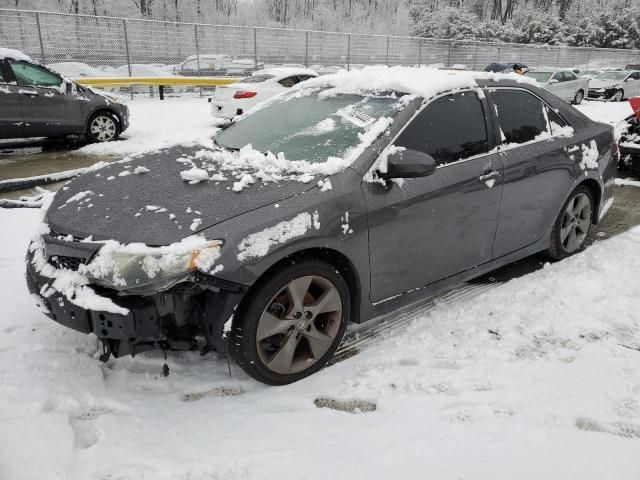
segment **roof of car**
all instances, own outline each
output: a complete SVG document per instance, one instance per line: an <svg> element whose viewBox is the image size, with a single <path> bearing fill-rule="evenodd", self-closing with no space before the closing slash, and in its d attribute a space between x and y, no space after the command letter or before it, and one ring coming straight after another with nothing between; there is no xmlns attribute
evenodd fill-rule
<svg viewBox="0 0 640 480"><path fill-rule="evenodd" d="M22 52L18 50L11 49L5 48L0 48L0 60L8 58L15 60L32 61L30 57Z"/></svg>
<svg viewBox="0 0 640 480"><path fill-rule="evenodd" d="M275 67L273 68L263 69L255 72L254 75L273 75L274 77L283 78L296 75L303 75L318 76L318 73L313 70L305 68L285 67Z"/></svg>
<svg viewBox="0 0 640 480"><path fill-rule="evenodd" d="M538 83L532 78L512 73L508 74L485 72L478 72L397 66L392 67L376 66L353 71L341 71L334 74L322 76L309 80L294 89L315 88L325 88L323 95L342 94L365 94L376 91L390 91L401 92L426 98L455 89L483 86L494 86L504 84L529 84L534 86Z"/></svg>

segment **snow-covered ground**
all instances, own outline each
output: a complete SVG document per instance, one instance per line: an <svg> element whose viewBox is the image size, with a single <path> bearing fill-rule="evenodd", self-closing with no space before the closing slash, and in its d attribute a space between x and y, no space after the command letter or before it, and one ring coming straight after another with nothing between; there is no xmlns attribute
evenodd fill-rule
<svg viewBox="0 0 640 480"><path fill-rule="evenodd" d="M34 305L22 281L24 251L37 219L37 210L0 210L0 224L13 226L1 238L0 343L0 478L13 480L90 479L111 480L311 479L402 478L470 479L637 479L640 472L640 287L640 228L594 245L581 254L453 305L443 305L376 340L359 354L294 385L276 388L257 384L232 365L230 379L224 359L192 353L169 354L170 377L161 377L162 356L154 353L99 363L97 339L67 329L45 318Z"/></svg>
<svg viewBox="0 0 640 480"><path fill-rule="evenodd" d="M122 135L121 139L115 142L86 145L77 151L82 154L120 154L124 155L154 150L169 146L180 144L196 144L211 145L211 138L217 129L206 97L191 97L173 98L169 97L162 101L156 98L140 98L127 102L130 112L130 126Z"/></svg>
<svg viewBox="0 0 640 480"><path fill-rule="evenodd" d="M23 278L25 251L40 214L30 209L0 210L0 225L7 226L0 237L0 442L0 480L66 480L361 479L527 479L638 480L640 468L640 228L593 245L579 255L453 303L442 303L372 341L360 353L295 384L276 388L257 384L232 364L230 377L225 359L193 353L169 353L170 376L161 376L163 357L156 352L99 363L97 340L49 321L29 298ZM162 134L150 140L150 124L158 124L168 140L199 141L211 127L206 102L173 104L169 115L166 102L133 102L132 115L139 111L143 126L126 141L84 148L123 148L122 153L159 148ZM580 109L607 122L624 118L623 104L588 103Z"/></svg>

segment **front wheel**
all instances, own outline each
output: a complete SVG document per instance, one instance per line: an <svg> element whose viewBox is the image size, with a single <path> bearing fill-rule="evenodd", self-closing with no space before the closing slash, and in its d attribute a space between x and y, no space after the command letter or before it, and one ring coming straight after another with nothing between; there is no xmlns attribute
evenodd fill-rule
<svg viewBox="0 0 640 480"><path fill-rule="evenodd" d="M107 112L98 112L91 117L88 123L86 137L89 142L95 143L112 141L117 139L120 133L120 128L118 119L114 114Z"/></svg>
<svg viewBox="0 0 640 480"><path fill-rule="evenodd" d="M584 98L584 92L581 90L579 90L575 95L572 102L575 105L580 105L582 102Z"/></svg>
<svg viewBox="0 0 640 480"><path fill-rule="evenodd" d="M551 244L548 252L551 257L555 259L562 259L574 254L584 249L586 239L592 224L593 208L593 200L590 192L585 186L580 186L574 190L565 204L555 223L551 236Z"/></svg>
<svg viewBox="0 0 640 480"><path fill-rule="evenodd" d="M261 382L273 385L282 385L294 382L306 377L322 368L331 357L341 341L350 317L350 297L347 285L341 274L332 266L314 259L309 259L286 265L258 283L249 293L247 300L240 308L234 320L228 340L229 351L234 359L245 372Z"/></svg>
<svg viewBox="0 0 640 480"><path fill-rule="evenodd" d="M624 98L624 91L621 89L620 89L615 92L615 94L611 97L611 101L616 102L621 102Z"/></svg>

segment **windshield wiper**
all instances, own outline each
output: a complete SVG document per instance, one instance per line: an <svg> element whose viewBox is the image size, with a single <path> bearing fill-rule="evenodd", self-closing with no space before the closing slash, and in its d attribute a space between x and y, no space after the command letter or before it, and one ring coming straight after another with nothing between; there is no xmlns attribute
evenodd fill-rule
<svg viewBox="0 0 640 480"><path fill-rule="evenodd" d="M236 147L231 147L223 145L221 145L214 137L213 139L214 145L222 149L223 149L231 151L238 151L241 149Z"/></svg>

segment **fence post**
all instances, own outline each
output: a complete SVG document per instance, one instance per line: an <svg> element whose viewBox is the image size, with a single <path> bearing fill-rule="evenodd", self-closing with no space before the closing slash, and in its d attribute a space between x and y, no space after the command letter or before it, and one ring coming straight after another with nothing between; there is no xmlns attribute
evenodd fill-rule
<svg viewBox="0 0 640 480"><path fill-rule="evenodd" d="M389 50L390 38L388 35L386 38L386 65L389 66Z"/></svg>
<svg viewBox="0 0 640 480"><path fill-rule="evenodd" d="M347 34L347 70L350 71L351 55L351 34Z"/></svg>
<svg viewBox="0 0 640 480"><path fill-rule="evenodd" d="M129 77L132 77L132 72L130 54L128 36L127 26L126 19L122 19L124 33L125 47L126 57L128 69Z"/></svg>
<svg viewBox="0 0 640 480"><path fill-rule="evenodd" d="M255 69L257 72L258 68L258 55L257 36L257 29L255 28L253 29L254 39L254 57Z"/></svg>
<svg viewBox="0 0 640 480"><path fill-rule="evenodd" d="M556 47L558 48L558 53L556 58L556 62L555 66L558 67L560 62L560 57L561 49L560 47Z"/></svg>
<svg viewBox="0 0 640 480"><path fill-rule="evenodd" d="M590 60L592 51L591 47L589 50L588 48L588 55L586 65L586 69L590 68L589 67Z"/></svg>
<svg viewBox="0 0 640 480"><path fill-rule="evenodd" d="M46 63L45 53L43 43L43 39L42 35L41 28L39 13L34 14L36 18L36 22L38 33L39 41L41 54L42 64Z"/></svg>
<svg viewBox="0 0 640 480"><path fill-rule="evenodd" d="M200 71L199 47L198 32L198 25L194 25L194 37L195 41L196 59L196 63L198 71Z"/></svg>
<svg viewBox="0 0 640 480"><path fill-rule="evenodd" d="M309 31L305 31L305 61L304 63L306 68L308 68L308 56L309 36Z"/></svg>
<svg viewBox="0 0 640 480"><path fill-rule="evenodd" d="M539 68L540 64L541 56L542 47L539 45L537 46L538 54L536 66L536 68Z"/></svg>
<svg viewBox="0 0 640 480"><path fill-rule="evenodd" d="M420 39L418 45L418 68L420 68L422 63L422 39Z"/></svg>
<svg viewBox="0 0 640 480"><path fill-rule="evenodd" d="M476 40L475 44L474 55L473 68L474 70L478 68L477 66L478 64L477 59L478 47L478 43Z"/></svg>
<svg viewBox="0 0 640 480"><path fill-rule="evenodd" d="M194 37L195 41L196 57L196 64L198 72L198 75L200 75L201 65L200 66L199 50L198 29L198 24L194 25ZM199 96L202 97L203 95L203 91L201 86L199 89Z"/></svg>
<svg viewBox="0 0 640 480"><path fill-rule="evenodd" d="M451 56L452 40L449 40L448 43L448 50L447 63L446 67L450 67L451 65Z"/></svg>
<svg viewBox="0 0 640 480"><path fill-rule="evenodd" d="M132 71L130 55L128 36L126 19L122 20L124 32L125 47L127 62L129 77L132 77ZM133 86L130 86L130 96L133 101L134 96L133 91Z"/></svg>
<svg viewBox="0 0 640 480"><path fill-rule="evenodd" d="M502 47L498 46L497 56L496 63L500 63L500 58L501 48Z"/></svg>

